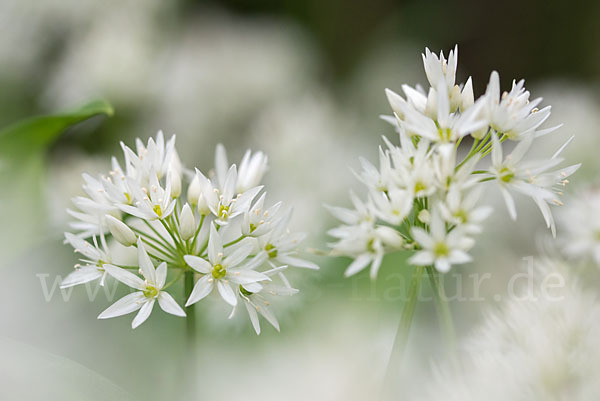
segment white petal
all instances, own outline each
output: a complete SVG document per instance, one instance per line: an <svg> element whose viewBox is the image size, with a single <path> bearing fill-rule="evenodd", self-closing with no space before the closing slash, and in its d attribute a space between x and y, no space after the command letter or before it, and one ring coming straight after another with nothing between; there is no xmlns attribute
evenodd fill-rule
<svg viewBox="0 0 600 401"><path fill-rule="evenodd" d="M372 256L368 254L362 254L355 259L348 267L344 273L345 278L353 275L364 269L372 260Z"/></svg>
<svg viewBox="0 0 600 401"><path fill-rule="evenodd" d="M302 268L306 268L315 270L319 270L319 266L312 262L302 259L294 257L287 255L283 255L278 257L278 260L290 266L298 267Z"/></svg>
<svg viewBox="0 0 600 401"><path fill-rule="evenodd" d="M155 269L143 245L141 237L140 237L137 244L138 250L138 262L143 275L147 279L150 284L156 285L156 274Z"/></svg>
<svg viewBox="0 0 600 401"><path fill-rule="evenodd" d="M223 246L222 239L220 235L217 231L214 223L211 223L209 240L208 245L208 253L209 259L212 264L216 264L221 262L221 258L219 256L223 251Z"/></svg>
<svg viewBox="0 0 600 401"><path fill-rule="evenodd" d="M84 266L70 273L60 284L60 288L66 288L85 283L95 280L101 277L104 274L98 270L96 266Z"/></svg>
<svg viewBox="0 0 600 401"><path fill-rule="evenodd" d="M509 192L506 188L502 187L500 187L501 192L503 196L507 207L511 218L512 220L516 220L517 216L516 208L514 200Z"/></svg>
<svg viewBox="0 0 600 401"><path fill-rule="evenodd" d="M206 274L211 272L213 268L212 264L200 257L193 255L185 255L184 258L185 262L191 267L198 272Z"/></svg>
<svg viewBox="0 0 600 401"><path fill-rule="evenodd" d="M254 249L254 244L249 242L245 242L244 244L240 246L229 254L223 261L223 265L227 267L233 267L238 265L247 258Z"/></svg>
<svg viewBox="0 0 600 401"><path fill-rule="evenodd" d="M418 251L409 259L409 263L414 265L421 266L431 265L433 263L434 259L433 253L428 251Z"/></svg>
<svg viewBox="0 0 600 401"><path fill-rule="evenodd" d="M233 306L237 305L237 298L232 288L229 283L226 283L222 280L217 280L217 288L220 294L225 301L229 304Z"/></svg>
<svg viewBox="0 0 600 401"><path fill-rule="evenodd" d="M254 306L248 302L244 301L247 310L253 327L257 335L259 335L261 331L260 326L258 315Z"/></svg>
<svg viewBox="0 0 600 401"><path fill-rule="evenodd" d="M154 297L153 299L148 299L142 306L136 316L132 322L132 329L136 328L144 322L145 322L150 315L152 311L155 301Z"/></svg>
<svg viewBox="0 0 600 401"><path fill-rule="evenodd" d="M228 272L227 277L229 280L237 284L247 284L259 281L270 280L268 276L262 273L251 270L234 269L235 271Z"/></svg>
<svg viewBox="0 0 600 401"><path fill-rule="evenodd" d="M166 262L163 262L157 267L156 272L156 287L161 290L165 283L167 275L167 266Z"/></svg>
<svg viewBox="0 0 600 401"><path fill-rule="evenodd" d="M198 280L195 285L185 305L186 307L195 303L202 299L211 293L214 285L214 280L211 275L205 275Z"/></svg>
<svg viewBox="0 0 600 401"><path fill-rule="evenodd" d="M136 293L129 294L120 299L110 306L99 315L97 319L103 319L115 317L124 315L135 311L141 308L146 299L142 292L134 292Z"/></svg>
<svg viewBox="0 0 600 401"><path fill-rule="evenodd" d="M370 273L370 277L373 281L376 278L377 274L382 262L383 257L383 253L381 253L376 256L373 261L371 266Z"/></svg>
<svg viewBox="0 0 600 401"><path fill-rule="evenodd" d="M131 287L136 289L143 290L145 286L144 282L141 278L126 270L109 264L106 264L103 266L106 272L119 281Z"/></svg>
<svg viewBox="0 0 600 401"><path fill-rule="evenodd" d="M168 292L161 291L158 297L159 307L164 311L168 313L177 316L184 317L187 315L184 311L173 298Z"/></svg>
<svg viewBox="0 0 600 401"><path fill-rule="evenodd" d="M442 273L445 273L449 271L451 267L451 265L447 259L443 258L444 259L437 259L435 262L435 269Z"/></svg>

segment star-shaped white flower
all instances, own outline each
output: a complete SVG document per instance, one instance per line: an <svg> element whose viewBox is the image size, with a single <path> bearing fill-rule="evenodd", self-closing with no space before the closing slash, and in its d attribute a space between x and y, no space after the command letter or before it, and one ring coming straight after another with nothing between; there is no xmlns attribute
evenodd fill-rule
<svg viewBox="0 0 600 401"><path fill-rule="evenodd" d="M163 290L165 284L167 273L167 265L164 261L155 269L143 245L140 238L137 245L138 247L138 259L140 270L144 280L130 272L124 269L108 264L104 266L106 272L121 282L138 291L125 296L109 307L98 316L98 319L105 319L124 315L139 310L136 316L132 322L132 328L134 329L143 323L149 316L152 311L154 305L157 300L161 309L166 312L174 315L182 317L186 316L185 312L176 302L171 295Z"/></svg>
<svg viewBox="0 0 600 401"><path fill-rule="evenodd" d="M445 224L438 211L434 208L431 218L430 231L428 232L419 227L413 227L411 231L414 238L420 248L409 260L410 264L421 266L433 265L439 272L448 272L453 264L462 264L471 261L471 257L465 252L473 246L474 241L470 238L465 236L463 232L457 228L447 233Z"/></svg>
<svg viewBox="0 0 600 401"><path fill-rule="evenodd" d="M196 283L185 306L192 305L209 295L216 286L222 298L228 303L233 306L237 304L237 298L231 284L239 285L252 283L263 280L269 280L268 276L253 270L265 261L266 255L262 252L248 260L255 247L253 243L248 241L242 241L238 244L232 246L226 256L221 236L216 229L215 225L211 223L210 235L208 245L208 260L195 255L184 255L185 262L192 268L203 275Z"/></svg>

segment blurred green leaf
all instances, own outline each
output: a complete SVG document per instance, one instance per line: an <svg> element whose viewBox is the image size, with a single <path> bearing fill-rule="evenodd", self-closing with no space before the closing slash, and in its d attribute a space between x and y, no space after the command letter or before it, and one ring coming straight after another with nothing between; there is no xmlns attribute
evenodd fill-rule
<svg viewBox="0 0 600 401"><path fill-rule="evenodd" d="M42 151L50 145L68 128L73 125L100 114L112 116L114 111L111 105L107 102L103 100L96 100L74 110L64 112L56 114L32 117L18 122L0 131L0 154L9 159L14 158L19 158L23 155L35 153Z"/></svg>
<svg viewBox="0 0 600 401"><path fill-rule="evenodd" d="M0 250L3 255L0 265L11 262L11 258L35 244L47 234L47 217L50 206L44 192L53 189L45 186L46 165L45 161L46 151L59 137L63 132L72 126L98 115L112 116L113 107L106 101L98 100L76 109L55 114L33 117L20 121L0 131L0 186L4 189L0 194L0 219L3 223L0 228L0 244L6 245Z"/></svg>

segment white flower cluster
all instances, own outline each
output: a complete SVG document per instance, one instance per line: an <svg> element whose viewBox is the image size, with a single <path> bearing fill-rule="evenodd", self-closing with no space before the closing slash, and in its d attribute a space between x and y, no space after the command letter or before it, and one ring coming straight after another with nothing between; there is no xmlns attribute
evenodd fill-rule
<svg viewBox="0 0 600 401"><path fill-rule="evenodd" d="M77 209L68 211L76 220L71 224L77 234L65 233L66 241L82 255L81 264L62 282L63 288L100 279L102 285L107 274L136 290L118 301L100 314L99 318L109 318L139 311L131 326L135 328L147 319L156 300L164 311L179 316L185 316L185 312L166 290L185 276L197 279L185 302L188 307L207 296L216 288L223 300L233 307L232 316L238 305L244 304L254 328L260 334L259 313L278 330L278 322L270 308L269 298L280 295L293 295L299 291L291 287L283 272L289 266L319 269L315 264L297 257L298 246L306 235L290 232L287 227L293 211L280 203L265 207L266 194L259 184L267 168L267 157L261 152L256 153L246 152L238 167L228 164L225 149L219 144L216 154L216 166L209 178L199 171L184 171L175 148L175 136L166 143L160 131L156 140L150 138L146 146L138 138L136 152L122 144L125 158L124 169L114 157L111 173L96 178L83 174L85 195L72 199ZM105 237L109 234L124 247L137 247L138 259L136 266L124 266L114 262ZM182 176L190 178L185 197L182 191ZM173 277L166 281L169 272Z"/></svg>
<svg viewBox="0 0 600 401"><path fill-rule="evenodd" d="M534 271L538 278L533 287L521 289L515 298L507 299L499 310L488 311L485 319L477 330L466 338L457 361L437 368L425 389L425 393L415 399L454 401L489 400L572 400L589 401L597 399L600 388L600 370L597 362L600 357L597 341L600 334L600 309L595 292L584 289L573 274L573 267L550 259L541 258Z"/></svg>
<svg viewBox="0 0 600 401"><path fill-rule="evenodd" d="M593 187L577 194L577 196L571 197L570 202L568 207L564 208L558 216L558 220L560 227L563 231L565 235L561 239L562 249L565 255L572 259L591 259L600 267L600 188Z"/></svg>
<svg viewBox="0 0 600 401"><path fill-rule="evenodd" d="M534 160L526 157L534 141L559 127L540 129L541 124L550 116L550 106L538 110L541 98L530 100L523 81L514 82L510 91L501 94L498 73L493 71L485 93L475 101L471 80L458 86L455 81L458 49L454 48L446 59L441 52L439 57L427 50L422 57L430 88L402 86L405 98L387 89L386 93L394 115L382 117L395 126L399 134L400 147L384 138L386 148L380 148L378 168L365 160L361 160L362 172L355 174L367 188L367 199L363 200L351 193L353 209L330 207L331 213L344 224L328 232L338 240L332 246L333 254L351 256L354 260L346 271L346 275L352 275L371 265L371 278L376 276L385 252L404 249L417 251L409 262L414 265L432 265L441 272L447 272L452 265L471 261L468 251L474 244L473 235L481 232L481 222L491 213L491 207L478 205L484 186L492 182L500 189L512 218L516 220L516 207L511 193L520 193L532 198L540 209L548 227L555 233L555 226L549 205L562 203L558 199L567 177L576 171L579 164L553 171L562 161L560 154L570 140L548 159ZM461 143L471 145L467 154L462 153ZM507 155L504 146L514 144L514 149ZM491 153L491 163L484 164L482 160Z"/></svg>

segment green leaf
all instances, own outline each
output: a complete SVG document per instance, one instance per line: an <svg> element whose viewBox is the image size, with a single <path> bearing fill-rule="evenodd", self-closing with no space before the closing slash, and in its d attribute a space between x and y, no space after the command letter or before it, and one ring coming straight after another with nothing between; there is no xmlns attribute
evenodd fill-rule
<svg viewBox="0 0 600 401"><path fill-rule="evenodd" d="M0 153L5 159L9 159L19 158L26 154L36 153L44 150L53 143L60 135L64 131L71 126L95 116L103 114L108 116L112 116L114 112L112 106L107 102L103 100L96 100L76 109L56 114L32 117L18 122L4 129L0 130Z"/></svg>
<svg viewBox="0 0 600 401"><path fill-rule="evenodd" d="M47 150L67 128L98 115L112 116L113 108L105 101L94 101L74 110L48 115L29 118L16 123L0 131L0 185L3 189L0 193L0 244L9 244L0 248L0 252L3 256L0 265L9 261L15 256L48 235L46 221L51 208L45 195L53 189L46 186L45 176L46 170L45 156Z"/></svg>

